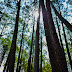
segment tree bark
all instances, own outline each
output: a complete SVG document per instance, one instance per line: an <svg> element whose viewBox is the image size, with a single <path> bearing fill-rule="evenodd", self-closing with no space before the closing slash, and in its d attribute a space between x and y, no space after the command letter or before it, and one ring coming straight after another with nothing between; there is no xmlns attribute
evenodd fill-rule
<svg viewBox="0 0 72 72"><path fill-rule="evenodd" d="M49 55L51 63L52 68L52 72L68 72L67 65L64 52L62 48L60 46L59 42L55 29L54 24L51 13L50 5L50 1L48 0L46 0L47 12L46 11L44 4L44 0L41 0L42 12L43 16L44 26L46 38L48 48L49 52ZM46 16L46 14L47 14L47 15ZM47 21L47 19L48 19L48 20Z"/></svg>
<svg viewBox="0 0 72 72"><path fill-rule="evenodd" d="M22 59L21 61L22 57L22 56L21 54L20 64L18 72L20 72L21 68Z"/></svg>
<svg viewBox="0 0 72 72"><path fill-rule="evenodd" d="M41 61L40 72L42 72L42 32L41 35Z"/></svg>
<svg viewBox="0 0 72 72"><path fill-rule="evenodd" d="M14 72L14 68L15 58L16 46L17 36L18 30L18 26L19 16L20 8L20 4L21 0L19 0L18 5L18 9L16 17L16 21L14 33L12 42L11 47L9 54L8 58L9 56L8 61L8 68L9 72Z"/></svg>
<svg viewBox="0 0 72 72"><path fill-rule="evenodd" d="M61 16L55 8L52 2L50 2L53 9L54 9L55 13L62 22L66 25L68 29L72 32L72 25L65 19Z"/></svg>
<svg viewBox="0 0 72 72"><path fill-rule="evenodd" d="M62 25L64 36L65 41L67 50L68 55L71 67L72 70L72 62L69 50L67 41L65 32L63 22Z"/></svg>
<svg viewBox="0 0 72 72"><path fill-rule="evenodd" d="M5 72L6 68L8 64L8 57L4 67L3 72Z"/></svg>
<svg viewBox="0 0 72 72"><path fill-rule="evenodd" d="M57 72L57 69L56 66L57 68L56 64L55 60L56 62L55 54L53 49L53 45L51 45L52 40L51 37L49 30L48 22L47 17L46 10L44 4L44 0L41 0L40 3L41 3L42 11L43 18L44 24L45 34L47 43L49 54L50 59L53 72L54 72L54 68L56 72Z"/></svg>
<svg viewBox="0 0 72 72"><path fill-rule="evenodd" d="M64 52L64 49L62 48L61 47L59 43L59 42L56 32L54 25L53 19L52 18L50 4L50 0L46 0L47 5L46 3L47 6L47 10L48 22L50 32L52 39L52 40L54 47L55 52L56 62L58 69L58 71L56 72L68 72L66 60ZM64 63L64 64L63 65L63 63Z"/></svg>
<svg viewBox="0 0 72 72"><path fill-rule="evenodd" d="M18 59L17 65L16 72L18 72L19 62L20 62L19 59L20 61L20 56L22 44L23 38L24 28L25 24L25 22L23 26L22 37L20 47Z"/></svg>
<svg viewBox="0 0 72 72"><path fill-rule="evenodd" d="M64 36L65 41L67 50L68 55L71 67L72 70L72 62L69 50L67 41L65 31L63 21L62 23L61 21L62 25ZM59 7L60 14L61 16L60 5ZM58 2L58 4L59 4L59 3Z"/></svg>
<svg viewBox="0 0 72 72"><path fill-rule="evenodd" d="M62 48L65 49L63 47L62 38L61 40L60 30L59 25L57 20L57 16L56 19L56 21L58 29L58 31L60 39L60 43Z"/></svg>
<svg viewBox="0 0 72 72"><path fill-rule="evenodd" d="M31 61L31 57L33 44L33 40L34 36L33 38L34 30L34 23L33 26L33 31L32 36L31 47L30 52L30 56L28 60L28 72L30 72L31 64L30 66Z"/></svg>
<svg viewBox="0 0 72 72"><path fill-rule="evenodd" d="M40 15L40 6L39 8L39 16L37 21L37 25L36 36L36 41L35 48L35 52L34 65L34 72L39 72L39 27Z"/></svg>

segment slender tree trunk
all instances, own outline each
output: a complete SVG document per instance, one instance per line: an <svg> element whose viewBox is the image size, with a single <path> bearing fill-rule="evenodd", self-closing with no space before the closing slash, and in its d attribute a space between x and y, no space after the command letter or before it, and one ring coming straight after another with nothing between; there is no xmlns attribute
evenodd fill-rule
<svg viewBox="0 0 72 72"><path fill-rule="evenodd" d="M56 21L58 29L58 31L60 39L60 43L62 48L65 49L63 47L62 38L61 40L60 30L59 25L57 20L57 16L56 19Z"/></svg>
<svg viewBox="0 0 72 72"><path fill-rule="evenodd" d="M3 13L0 18L0 22L2 17L3 17L4 13Z"/></svg>
<svg viewBox="0 0 72 72"><path fill-rule="evenodd" d="M7 24L4 24L1 34L2 34L4 29L6 25Z"/></svg>
<svg viewBox="0 0 72 72"><path fill-rule="evenodd" d="M20 72L21 68L21 66L19 66L19 68L18 72Z"/></svg>
<svg viewBox="0 0 72 72"><path fill-rule="evenodd" d="M35 53L34 66L34 72L39 72L39 22L37 22L37 26L36 35L36 42L35 49Z"/></svg>
<svg viewBox="0 0 72 72"><path fill-rule="evenodd" d="M52 72L68 72L68 70L67 70L67 63L66 63L65 55L63 49L60 47L59 40L58 40L57 34L56 34L55 27L54 27L53 19L52 20L51 9L50 9L50 1L49 0L46 1L46 6L47 6L47 13L46 13L45 7L44 7L44 0L41 0L42 12L43 13L43 20L44 20L44 29L45 29L45 35L46 35L47 45L48 45L48 50L49 50L49 57L50 57L51 65L52 66ZM46 14L48 14L46 15ZM48 19L48 20L47 20Z"/></svg>
<svg viewBox="0 0 72 72"><path fill-rule="evenodd" d="M64 35L66 46L69 59L71 67L72 70L72 62L70 54L68 47L68 45L65 32L63 23L62 22L62 26L64 34Z"/></svg>
<svg viewBox="0 0 72 72"><path fill-rule="evenodd" d="M28 72L30 72L30 68L31 58L32 50L33 44L33 40L34 28L34 23L33 25L33 31L32 36L31 47L30 52L30 56L28 60Z"/></svg>
<svg viewBox="0 0 72 72"><path fill-rule="evenodd" d="M16 72L18 72L19 63L20 57L21 50L22 44L23 36L24 30L25 22L23 26L22 37L20 47L20 49L18 59L17 65Z"/></svg>
<svg viewBox="0 0 72 72"><path fill-rule="evenodd" d="M9 45L4 45L3 47L3 51L1 59L1 60L0 64L1 62L0 67L4 58L4 56L7 50L8 46Z"/></svg>
<svg viewBox="0 0 72 72"><path fill-rule="evenodd" d="M4 50L3 53L1 61L1 64L4 58L4 56L6 52L6 50Z"/></svg>
<svg viewBox="0 0 72 72"><path fill-rule="evenodd" d="M55 8L52 2L50 2L53 9L54 9L55 13L62 22L66 25L68 29L72 32L72 25L65 19L61 16Z"/></svg>
<svg viewBox="0 0 72 72"><path fill-rule="evenodd" d="M41 35L41 61L40 72L42 72L42 32Z"/></svg>
<svg viewBox="0 0 72 72"><path fill-rule="evenodd" d="M3 72L5 72L6 68L8 64L8 57L7 60L3 70Z"/></svg>
<svg viewBox="0 0 72 72"><path fill-rule="evenodd" d="M72 54L72 37L70 35L71 45L71 56ZM71 58L71 60L72 60L72 59Z"/></svg>
<svg viewBox="0 0 72 72"><path fill-rule="evenodd" d="M69 50L67 41L65 31L63 21L62 23L61 21L62 25L64 36L65 41L67 50L68 55L71 67L72 70L72 62ZM59 7L60 14L61 16L60 5ZM59 3L58 2L58 4L59 4Z"/></svg>
<svg viewBox="0 0 72 72"><path fill-rule="evenodd" d="M20 72L21 68L22 59L21 61L22 57L22 56L21 54L20 64L18 72Z"/></svg>
<svg viewBox="0 0 72 72"><path fill-rule="evenodd" d="M34 66L34 72L39 72L39 27L40 15L40 4L39 6L39 16L37 21L37 25L36 36L36 40L35 49L35 53Z"/></svg>
<svg viewBox="0 0 72 72"><path fill-rule="evenodd" d="M70 35L71 46L71 51L72 49L72 37Z"/></svg>
<svg viewBox="0 0 72 72"><path fill-rule="evenodd" d="M9 72L14 72L14 68L15 58L16 46L17 36L18 30L18 26L19 16L20 8L20 4L21 0L18 2L18 9L16 17L16 21L14 33L12 42L11 47L9 54L8 58L9 56L8 61L8 68Z"/></svg>

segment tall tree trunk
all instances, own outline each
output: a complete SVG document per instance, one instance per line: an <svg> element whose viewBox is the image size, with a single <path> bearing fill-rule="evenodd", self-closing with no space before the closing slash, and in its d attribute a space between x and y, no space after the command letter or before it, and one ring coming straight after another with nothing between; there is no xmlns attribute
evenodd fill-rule
<svg viewBox="0 0 72 72"><path fill-rule="evenodd" d="M65 32L63 23L62 22L62 26L64 34L64 35L66 46L69 59L71 67L72 70L72 62L70 54L68 47L68 45Z"/></svg>
<svg viewBox="0 0 72 72"><path fill-rule="evenodd" d="M31 57L33 44L33 40L34 36L33 38L34 30L34 23L33 25L33 31L32 36L31 47L30 52L30 56L28 60L28 72L30 72L30 70L31 64L30 66L31 61Z"/></svg>
<svg viewBox="0 0 72 72"><path fill-rule="evenodd" d="M41 5L42 7L42 11L44 24L45 34L47 43L49 54L50 59L53 72L54 72L54 68L56 72L57 72L57 68L56 64L55 60L56 62L55 54L53 49L53 45L51 45L52 41L51 36L49 30L48 22L47 17L46 10L44 4L44 0L40 0Z"/></svg>
<svg viewBox="0 0 72 72"><path fill-rule="evenodd" d="M2 63L2 62L4 58L4 56L7 51L8 45L5 45L4 43L3 47L3 51L0 63L0 67Z"/></svg>
<svg viewBox="0 0 72 72"><path fill-rule="evenodd" d="M58 31L60 39L60 43L62 48L63 48L63 45L60 33L59 23L58 25L57 17L56 16L56 21L58 29Z"/></svg>
<svg viewBox="0 0 72 72"><path fill-rule="evenodd" d="M60 47L59 41L55 30L54 23L52 18L50 4L50 0L46 0L47 11L48 21L49 28L52 39L52 40L54 47L56 60L58 69L58 72L60 71L61 72L65 72L63 71L67 72L68 71L67 68L66 57L65 59L64 49ZM64 63L64 64L63 65L63 63Z"/></svg>
<svg viewBox="0 0 72 72"><path fill-rule="evenodd" d="M68 45L65 32L63 22L62 24L64 35L66 46L69 59L71 67L72 70L72 62L70 54L68 47Z"/></svg>
<svg viewBox="0 0 72 72"><path fill-rule="evenodd" d="M34 66L34 72L39 72L39 28L40 16L40 4L39 6L39 16L37 21L37 25L36 36L36 40L35 49L35 53Z"/></svg>
<svg viewBox="0 0 72 72"><path fill-rule="evenodd" d="M42 12L43 13L43 20L44 20L44 29L45 29L45 35L46 35L47 45L48 45L48 50L49 50L49 57L50 57L51 65L52 66L52 72L68 72L68 69L67 69L67 63L66 63L65 54L64 54L64 50L60 47L59 40L58 40L57 34L56 34L55 27L54 27L53 19L52 20L51 9L50 9L50 1L49 0L46 0L46 6L47 6L47 13L46 13L45 7L44 7L44 0L41 0ZM47 21L48 18L48 21ZM47 14L47 15L46 15Z"/></svg>
<svg viewBox="0 0 72 72"><path fill-rule="evenodd" d="M52 2L50 2L53 9L54 9L55 13L62 22L66 25L68 29L72 32L72 25L65 19L61 16L55 8Z"/></svg>
<svg viewBox="0 0 72 72"><path fill-rule="evenodd" d="M6 52L6 50L4 50L2 55L1 64L4 58L4 56Z"/></svg>
<svg viewBox="0 0 72 72"><path fill-rule="evenodd" d="M42 31L41 34L41 61L40 72L42 72Z"/></svg>
<svg viewBox="0 0 72 72"><path fill-rule="evenodd" d="M8 57L4 67L3 72L5 72L6 68L8 64Z"/></svg>
<svg viewBox="0 0 72 72"><path fill-rule="evenodd" d="M36 42L35 49L35 53L34 66L34 72L39 72L39 22L37 22L37 26L36 35Z"/></svg>
<svg viewBox="0 0 72 72"><path fill-rule="evenodd" d="M19 16L20 8L20 4L21 0L18 2L18 9L16 17L16 21L14 33L12 42L11 47L9 54L8 58L9 56L8 61L8 68L9 72L14 72L14 68L15 58L16 46L17 36L18 30L18 26Z"/></svg>
<svg viewBox="0 0 72 72"><path fill-rule="evenodd" d="M69 50L67 41L65 31L63 21L62 23L61 21L62 25L64 36L65 41L67 50L68 55L71 67L72 70L72 62ZM60 14L61 16L60 5L59 7ZM59 3L58 2L58 4L59 4Z"/></svg>
<svg viewBox="0 0 72 72"><path fill-rule="evenodd" d="M22 59L21 61L22 57L22 56L21 54L20 64L18 72L20 72L21 68Z"/></svg>
<svg viewBox="0 0 72 72"><path fill-rule="evenodd" d="M22 37L20 47L20 49L18 59L17 65L16 72L18 72L19 62L20 62L19 59L20 61L20 56L22 44L23 36L25 24L25 22L23 26Z"/></svg>

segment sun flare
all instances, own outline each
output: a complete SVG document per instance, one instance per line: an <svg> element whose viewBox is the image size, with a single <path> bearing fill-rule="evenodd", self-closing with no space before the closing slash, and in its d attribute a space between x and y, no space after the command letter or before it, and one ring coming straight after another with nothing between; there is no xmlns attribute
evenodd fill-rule
<svg viewBox="0 0 72 72"><path fill-rule="evenodd" d="M38 11L37 9L34 13L35 19L37 19L39 15Z"/></svg>

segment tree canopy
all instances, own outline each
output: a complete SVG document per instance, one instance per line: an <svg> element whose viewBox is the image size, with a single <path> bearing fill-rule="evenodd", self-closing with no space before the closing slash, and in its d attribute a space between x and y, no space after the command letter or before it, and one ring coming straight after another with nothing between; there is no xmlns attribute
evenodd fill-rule
<svg viewBox="0 0 72 72"><path fill-rule="evenodd" d="M0 0L0 72L59 72L63 71L67 72L71 72L72 66L72 12L72 1L70 0Z"/></svg>

